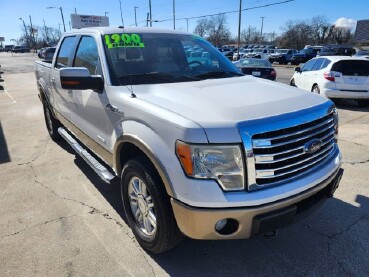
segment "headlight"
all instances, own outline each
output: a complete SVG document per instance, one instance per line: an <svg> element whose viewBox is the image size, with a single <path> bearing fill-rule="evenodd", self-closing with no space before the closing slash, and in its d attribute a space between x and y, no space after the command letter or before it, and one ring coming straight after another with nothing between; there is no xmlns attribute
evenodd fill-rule
<svg viewBox="0 0 369 277"><path fill-rule="evenodd" d="M242 190L245 188L244 179L244 169L241 148L237 145L191 145L177 140L176 147L176 153L185 172L189 177L207 179L215 179L223 189L223 190L228 191Z"/></svg>

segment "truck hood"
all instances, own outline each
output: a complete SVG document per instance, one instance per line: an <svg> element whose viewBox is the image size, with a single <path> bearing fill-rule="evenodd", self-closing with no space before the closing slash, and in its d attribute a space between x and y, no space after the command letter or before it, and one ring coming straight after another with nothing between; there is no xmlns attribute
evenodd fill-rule
<svg viewBox="0 0 369 277"><path fill-rule="evenodd" d="M214 141L209 137L209 133L214 133L215 130L223 131L227 129L231 138L239 137L236 123L269 117L288 113L322 104L328 100L326 98L303 91L296 88L278 83L249 76L240 77L217 79L209 79L201 81L150 85L139 85L133 86L133 90L137 97L141 99L171 111L195 122L205 129L207 133L209 141ZM224 137L224 132L220 137Z"/></svg>

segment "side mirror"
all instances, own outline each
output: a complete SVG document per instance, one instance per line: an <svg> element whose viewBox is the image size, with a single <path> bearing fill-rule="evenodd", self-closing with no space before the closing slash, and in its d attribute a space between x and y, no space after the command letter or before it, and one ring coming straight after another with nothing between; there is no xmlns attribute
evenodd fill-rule
<svg viewBox="0 0 369 277"><path fill-rule="evenodd" d="M295 72L300 72L301 73L302 72L300 67L295 67Z"/></svg>
<svg viewBox="0 0 369 277"><path fill-rule="evenodd" d="M60 68L60 79L61 85L63 89L74 90L72 89L79 90L84 90L91 89L99 93L103 91L104 86L103 79L100 75L90 75L88 69L83 67L76 67L72 68Z"/></svg>

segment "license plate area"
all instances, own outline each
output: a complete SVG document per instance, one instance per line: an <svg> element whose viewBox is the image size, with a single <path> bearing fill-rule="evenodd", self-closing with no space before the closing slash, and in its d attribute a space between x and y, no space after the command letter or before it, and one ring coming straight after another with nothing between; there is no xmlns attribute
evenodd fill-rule
<svg viewBox="0 0 369 277"><path fill-rule="evenodd" d="M261 72L257 71L252 71L252 76L259 77L261 76Z"/></svg>

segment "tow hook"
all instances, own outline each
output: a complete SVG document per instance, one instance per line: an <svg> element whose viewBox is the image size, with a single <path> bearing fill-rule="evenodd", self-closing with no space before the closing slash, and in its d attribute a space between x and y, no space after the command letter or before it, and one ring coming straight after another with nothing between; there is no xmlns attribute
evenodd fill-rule
<svg viewBox="0 0 369 277"><path fill-rule="evenodd" d="M268 232L264 234L263 233L263 237L268 239L272 239L277 237L277 230L273 230Z"/></svg>

